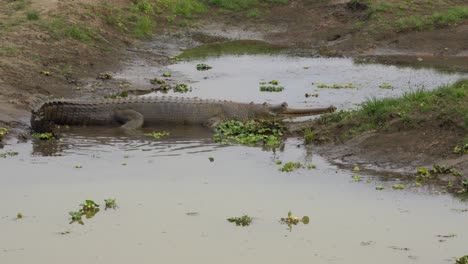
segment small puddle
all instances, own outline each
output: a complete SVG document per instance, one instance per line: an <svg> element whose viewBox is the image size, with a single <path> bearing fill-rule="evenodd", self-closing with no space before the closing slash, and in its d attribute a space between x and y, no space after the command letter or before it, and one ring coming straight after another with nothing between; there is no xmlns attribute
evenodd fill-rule
<svg viewBox="0 0 468 264"><path fill-rule="evenodd" d="M50 263L51 257L58 263L151 263L155 261L175 263L234 263L245 262L272 263L300 262L327 263L450 263L452 257L465 255L468 242L468 204L448 195L434 195L428 189L409 186L404 190L392 190L392 182L380 182L377 177L360 173L361 182L354 182L350 171L340 169L314 153L313 148L302 147L302 139L289 138L283 147L273 152L254 147L221 145L213 142L211 130L199 127L163 127L147 129L133 135L125 135L112 128L74 128L62 130L60 141L47 142L35 140L24 143L8 142L0 152L15 151L20 155L0 159L0 259L0 263ZM242 53L203 56L197 51L191 58L162 69L140 61L117 75L131 81L133 85L140 83L150 87L148 80L160 76L163 71L172 71L174 80L190 83L194 91L186 94L168 93L174 96L193 96L249 102L286 102L295 107L313 107L333 104L342 109L352 108L370 97L396 96L420 87L431 89L467 75L462 73L445 73L430 69L400 68L396 66L357 64L351 59L293 57L280 53L274 55ZM101 210L91 219L84 219L84 225L70 224L68 212L76 210L85 199L91 199L102 205L106 198L116 198L119 207L115 210ZM311 223L292 227L292 231L278 221L291 210L297 216L309 215ZM276 160L315 164L317 169L300 169L290 173L280 172ZM263 93L259 91L259 81L278 80L286 89L280 93ZM227 222L226 218L244 214L254 217L252 226L241 228ZM311 83L354 84L359 89L320 89ZM168 131L171 135L156 140L143 135L154 130ZM208 71L196 71L197 63L206 63L214 68ZM379 85L385 82L391 83L394 89L379 89ZM305 98L304 93L317 93L319 97ZM374 189L381 184L386 188L380 191ZM23 219L14 220L19 211Z"/></svg>

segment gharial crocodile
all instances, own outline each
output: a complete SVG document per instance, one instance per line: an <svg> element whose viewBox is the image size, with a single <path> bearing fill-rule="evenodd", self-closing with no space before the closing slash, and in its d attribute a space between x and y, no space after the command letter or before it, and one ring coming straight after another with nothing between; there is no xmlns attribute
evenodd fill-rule
<svg viewBox="0 0 468 264"><path fill-rule="evenodd" d="M292 117L316 115L336 111L335 107L308 109L289 109L287 103L277 105L246 103L238 103L230 101L163 96L164 97L131 97L123 99L96 99L92 100L66 99L53 100L45 102L32 110L31 124L33 131L42 132L52 131L53 127L57 125L84 126L120 126L125 129L135 129L146 126L165 124L199 125L214 126L221 121L227 120L272 119L283 119Z"/></svg>

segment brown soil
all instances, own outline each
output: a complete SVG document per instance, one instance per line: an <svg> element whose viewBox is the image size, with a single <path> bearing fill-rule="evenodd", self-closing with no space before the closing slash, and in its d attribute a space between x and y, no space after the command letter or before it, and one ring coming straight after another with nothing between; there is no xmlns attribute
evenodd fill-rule
<svg viewBox="0 0 468 264"><path fill-rule="evenodd" d="M453 154L454 146L460 145L466 137L466 130L462 125L463 121L457 122L448 122L437 118L421 115L411 117L416 121L411 125L405 124L402 119L398 118L387 124L386 129L377 131L369 131L349 139L345 136L353 124L323 125L313 123L314 139L316 144L315 149L320 153L335 162L351 168L357 165L370 171L384 171L391 172L394 177L409 176L409 180L415 180L416 171L418 167L432 168L435 164L448 167L452 167L461 173L463 177L457 177L450 174L437 175L431 182L443 187L447 186L448 182L452 182L453 186L448 191L456 192L463 189L462 180L468 180L468 155ZM306 127L310 127L310 123L306 123L296 124L290 129L300 131Z"/></svg>

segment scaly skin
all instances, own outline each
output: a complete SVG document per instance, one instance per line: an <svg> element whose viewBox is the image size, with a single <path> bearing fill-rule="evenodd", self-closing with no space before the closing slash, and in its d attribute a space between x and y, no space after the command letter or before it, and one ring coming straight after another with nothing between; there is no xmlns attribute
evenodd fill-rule
<svg viewBox="0 0 468 264"><path fill-rule="evenodd" d="M223 120L274 119L281 119L289 117L313 115L335 111L335 107L312 109L289 109L286 103L274 106L265 104L243 103L238 103L230 101L175 97L129 97L131 98L119 99L79 100L69 99L53 100L44 103L32 111L31 124L34 131L39 132L51 131L55 125L85 126L116 126L120 125L124 128L135 129L143 125L148 126L163 124L192 125L207 125L212 126Z"/></svg>

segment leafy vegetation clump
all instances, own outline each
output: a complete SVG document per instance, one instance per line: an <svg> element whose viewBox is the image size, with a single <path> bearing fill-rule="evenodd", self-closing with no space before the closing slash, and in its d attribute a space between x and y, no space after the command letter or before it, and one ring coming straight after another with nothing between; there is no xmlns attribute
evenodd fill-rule
<svg viewBox="0 0 468 264"><path fill-rule="evenodd" d="M69 212L70 217L71 215L71 220L70 224L75 223L73 222L77 222L82 225L85 223L82 220L83 212L79 211L71 211L73 212Z"/></svg>
<svg viewBox="0 0 468 264"><path fill-rule="evenodd" d="M243 215L242 217L231 217L226 220L232 223L234 223L238 226L248 226L250 225L252 221L252 217L251 217L247 215Z"/></svg>
<svg viewBox="0 0 468 264"><path fill-rule="evenodd" d="M446 26L455 25L464 21L468 19L468 7L464 6L459 6L440 12L436 12L429 16L415 15L403 17L396 21L396 25L399 31L416 30L420 31L425 29L437 27L441 27Z"/></svg>
<svg viewBox="0 0 468 264"><path fill-rule="evenodd" d="M93 200L85 200L85 202L81 204L80 203L81 208L79 211L83 214L81 215L85 215L87 219L89 219L93 217L100 211L99 206L100 205L96 204Z"/></svg>
<svg viewBox="0 0 468 264"><path fill-rule="evenodd" d="M297 169L304 168L304 165L302 163L298 162L287 162L283 167L279 169L279 171L284 172L291 172Z"/></svg>
<svg viewBox="0 0 468 264"><path fill-rule="evenodd" d="M162 79L156 78L153 79L151 79L150 82L151 84L158 85L156 84L162 85L167 83Z"/></svg>
<svg viewBox="0 0 468 264"><path fill-rule="evenodd" d="M37 139L44 140L51 140L55 138L56 138L55 134L50 132L46 132L44 133L36 133L32 134L32 137Z"/></svg>
<svg viewBox="0 0 468 264"><path fill-rule="evenodd" d="M259 88L261 92L280 92L284 90L284 87L282 86L277 86L279 85L279 81L277 80L272 80L268 82L270 85L266 85L267 83L265 82L264 81L260 82L260 88Z"/></svg>
<svg viewBox="0 0 468 264"><path fill-rule="evenodd" d="M381 84L380 83L379 88L384 89L393 89L393 87L390 83L386 82L385 82Z"/></svg>
<svg viewBox="0 0 468 264"><path fill-rule="evenodd" d="M210 162L214 162L214 157L210 157L208 158Z"/></svg>
<svg viewBox="0 0 468 264"><path fill-rule="evenodd" d="M115 209L117 208L117 204L116 199L113 199L109 198L104 200L105 204L105 210L110 209Z"/></svg>
<svg viewBox="0 0 468 264"><path fill-rule="evenodd" d="M104 96L104 98L109 99L119 99L126 98L130 95L129 94L127 91L123 91L123 92L112 94L108 96Z"/></svg>
<svg viewBox="0 0 468 264"><path fill-rule="evenodd" d="M186 93L192 91L192 88L190 87L186 84L178 84L173 88L174 92L182 93Z"/></svg>
<svg viewBox="0 0 468 264"><path fill-rule="evenodd" d="M375 189L378 190L383 190L386 188L384 186L380 185L378 186L376 186Z"/></svg>
<svg viewBox="0 0 468 264"><path fill-rule="evenodd" d="M261 86L260 87L260 91L265 92L281 92L285 89L284 88L283 86L267 86L263 85Z"/></svg>
<svg viewBox="0 0 468 264"><path fill-rule="evenodd" d="M356 86L351 83L345 84L346 85L335 84L329 85L322 83L316 83L318 84L312 83L313 85L315 84L317 88L319 88L324 89L322 88L331 89L338 89L347 88L352 89L357 88Z"/></svg>
<svg viewBox="0 0 468 264"><path fill-rule="evenodd" d="M316 97L316 99L319 95L320 94L316 94L306 93L305 96L307 98L312 97Z"/></svg>
<svg viewBox="0 0 468 264"><path fill-rule="evenodd" d="M468 255L466 255L462 257L457 259L456 262L456 264L468 264Z"/></svg>
<svg viewBox="0 0 468 264"><path fill-rule="evenodd" d="M7 156L14 157L12 156L16 156L20 153L16 152L5 152L7 153L2 153L0 154L0 158L6 158Z"/></svg>
<svg viewBox="0 0 468 264"><path fill-rule="evenodd" d="M0 127L0 141L2 141L4 137L8 132L8 129L6 128Z"/></svg>
<svg viewBox="0 0 468 264"><path fill-rule="evenodd" d="M145 134L145 136L152 137L154 139L159 139L163 137L169 136L170 134L169 132L163 131L153 131L153 132Z"/></svg>
<svg viewBox="0 0 468 264"><path fill-rule="evenodd" d="M224 121L217 125L214 138L216 142L221 142L227 144L234 142L235 143L246 145L259 145L269 147L277 147L281 144L283 135L286 130L285 125L281 122L277 121L263 120L255 121L257 120L239 121Z"/></svg>
<svg viewBox="0 0 468 264"><path fill-rule="evenodd" d="M395 190L401 190L405 189L405 186L401 184L395 184L391 187Z"/></svg>
<svg viewBox="0 0 468 264"><path fill-rule="evenodd" d="M196 69L199 71L204 71L212 69L212 67L206 64L205 64L201 63L203 64L198 64L196 65Z"/></svg>
<svg viewBox="0 0 468 264"><path fill-rule="evenodd" d="M313 133L311 129L309 128L308 128L304 130L304 143L307 145L309 145L313 143Z"/></svg>
<svg viewBox="0 0 468 264"><path fill-rule="evenodd" d="M16 219L19 220L23 218L23 214L21 213L17 213L17 215Z"/></svg>
<svg viewBox="0 0 468 264"><path fill-rule="evenodd" d="M161 75L164 77L170 77L173 75L169 72L165 72Z"/></svg>
<svg viewBox="0 0 468 264"><path fill-rule="evenodd" d="M455 146L453 152L456 154L468 154L468 143L463 146L458 146L457 144L456 148Z"/></svg>
<svg viewBox="0 0 468 264"><path fill-rule="evenodd" d="M360 175L353 174L352 176L351 176L354 181L356 182L360 182L362 180Z"/></svg>
<svg viewBox="0 0 468 264"><path fill-rule="evenodd" d="M316 169L317 168L315 164L308 164L307 167L309 169Z"/></svg>
<svg viewBox="0 0 468 264"><path fill-rule="evenodd" d="M288 225L290 231L292 230L292 226L298 225L300 223L307 224L305 225L309 224L310 220L311 219L307 216L303 216L300 220L298 217L294 216L293 215L291 211L290 212L289 210L288 215L286 218L282 218L280 219L280 223Z"/></svg>

